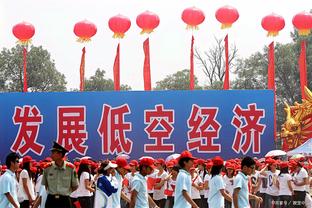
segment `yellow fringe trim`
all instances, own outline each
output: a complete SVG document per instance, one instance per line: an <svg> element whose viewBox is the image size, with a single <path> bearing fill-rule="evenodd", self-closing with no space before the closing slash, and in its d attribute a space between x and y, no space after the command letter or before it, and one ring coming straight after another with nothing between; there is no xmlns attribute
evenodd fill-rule
<svg viewBox="0 0 312 208"><path fill-rule="evenodd" d="M145 34L149 34L153 32L153 29L143 29L140 33L141 35L147 33Z"/></svg>
<svg viewBox="0 0 312 208"><path fill-rule="evenodd" d="M186 29L189 30L199 30L199 27L197 26L191 25L187 25Z"/></svg>
<svg viewBox="0 0 312 208"><path fill-rule="evenodd" d="M31 44L32 40L33 39L27 39L25 40L18 40L16 43L20 45L26 46L30 44Z"/></svg>
<svg viewBox="0 0 312 208"><path fill-rule="evenodd" d="M226 29L231 28L232 24L230 23L226 23L221 25L221 29Z"/></svg>
<svg viewBox="0 0 312 208"><path fill-rule="evenodd" d="M308 36L310 33L311 32L310 29L300 29L302 30L298 30L299 35L302 36Z"/></svg>
<svg viewBox="0 0 312 208"><path fill-rule="evenodd" d="M269 31L267 35L269 37L275 37L280 33L277 31Z"/></svg>
<svg viewBox="0 0 312 208"><path fill-rule="evenodd" d="M82 43L86 43L91 41L91 38L87 37L79 37L77 40L77 42Z"/></svg>
<svg viewBox="0 0 312 208"><path fill-rule="evenodd" d="M120 39L124 38L125 34L123 33L114 33L113 38L118 38Z"/></svg>

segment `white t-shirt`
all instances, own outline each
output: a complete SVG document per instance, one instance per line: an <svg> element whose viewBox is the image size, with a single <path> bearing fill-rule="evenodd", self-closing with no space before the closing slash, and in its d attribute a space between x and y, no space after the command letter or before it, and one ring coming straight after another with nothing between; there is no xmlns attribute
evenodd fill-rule
<svg viewBox="0 0 312 208"><path fill-rule="evenodd" d="M159 190L154 188L153 197L154 200L158 200L165 199L168 197L164 194L164 192L167 186L167 182L165 182L161 188ZM168 176L168 173L166 171L162 171L164 172L160 175L157 173L155 176L155 180L158 180L159 182L164 179Z"/></svg>
<svg viewBox="0 0 312 208"><path fill-rule="evenodd" d="M301 183L305 180L302 179L307 178L308 178L308 174L306 170L303 168L301 168L299 172L300 173L295 173L293 177L293 180L297 182L297 183ZM305 185L301 186L296 186L294 183L294 188L292 188L296 191L305 191Z"/></svg>
<svg viewBox="0 0 312 208"><path fill-rule="evenodd" d="M158 173L158 170L157 169L155 170L154 171L152 174L146 176L148 182L149 178L155 179L153 178L155 178L157 173ZM153 193L154 193L154 189L149 190L148 188L147 192L148 190L148 194Z"/></svg>
<svg viewBox="0 0 312 208"><path fill-rule="evenodd" d="M216 208L223 208L224 206L224 198L221 193L220 191L221 189L225 189L225 185L221 175L217 175L213 177L212 177L209 182L209 192L208 201L209 207Z"/></svg>
<svg viewBox="0 0 312 208"><path fill-rule="evenodd" d="M131 189L132 189L131 185L134 177L137 173L136 171L133 175L132 172L130 172L125 175L125 179L123 180L128 180L128 187L124 186L123 189L124 192L130 200L131 194Z"/></svg>
<svg viewBox="0 0 312 208"><path fill-rule="evenodd" d="M250 178L252 185L256 185L259 179L260 175L259 171L256 170L255 173L251 174ZM258 192L260 187L258 189L254 190L253 190L256 194Z"/></svg>
<svg viewBox="0 0 312 208"><path fill-rule="evenodd" d="M226 175L224 175L223 178L223 180L225 184L225 189L231 196L233 195L234 187L234 181L235 177L234 176L231 178L230 178Z"/></svg>
<svg viewBox="0 0 312 208"><path fill-rule="evenodd" d="M266 176L262 175L260 175L259 178L260 182L260 186L259 191L261 193L266 193L266 191L268 187L268 178Z"/></svg>
<svg viewBox="0 0 312 208"><path fill-rule="evenodd" d="M39 195L40 190L42 183L41 185L43 175L41 174L42 175L38 176L35 186L35 194L38 195Z"/></svg>
<svg viewBox="0 0 312 208"><path fill-rule="evenodd" d="M287 173L283 173L278 176L279 186L279 196L285 196L283 195L287 196L292 195L291 190L290 190L288 185L288 181L291 181L292 179L291 175Z"/></svg>
<svg viewBox="0 0 312 208"><path fill-rule="evenodd" d="M276 181L280 171L278 170L277 169L274 173L270 171L266 171L267 175L268 183L268 187L266 191L266 193L272 196L278 196L279 192L277 185L276 186Z"/></svg>
<svg viewBox="0 0 312 208"><path fill-rule="evenodd" d="M76 191L76 197L88 197L92 196L90 191L86 189L85 184L85 180L91 180L91 175L87 172L82 172L80 176L79 185Z"/></svg>
<svg viewBox="0 0 312 208"><path fill-rule="evenodd" d="M192 185L191 192L191 198L194 199L198 199L202 198L200 196L200 191ZM196 177L192 179L192 183L197 184L195 185L199 185L203 183L201 177L199 176L194 176Z"/></svg>
<svg viewBox="0 0 312 208"><path fill-rule="evenodd" d="M174 191L175 193L176 180L174 180L171 178L170 178L167 183L168 190L172 191L172 195L174 198L175 195Z"/></svg>
<svg viewBox="0 0 312 208"><path fill-rule="evenodd" d="M202 181L204 181L204 179L205 171L198 171L199 175L200 176ZM205 193L205 190L204 189L200 191L200 195L203 195L204 197ZM206 174L207 174L207 173L206 172Z"/></svg>
<svg viewBox="0 0 312 208"><path fill-rule="evenodd" d="M204 185L207 181L208 183L208 189L205 189L204 196L206 198L208 198L209 192L209 186L210 188L209 182L211 178L211 175L210 174L206 174L204 178Z"/></svg>
<svg viewBox="0 0 312 208"><path fill-rule="evenodd" d="M19 185L18 194L17 192L18 197L18 201L21 202L26 201L24 200L29 200L27 195L24 189L23 184L23 180L21 179L27 179L27 186L29 191L33 201L34 199L35 201L35 191L34 184L30 178L28 173L26 169L22 170L20 174Z"/></svg>

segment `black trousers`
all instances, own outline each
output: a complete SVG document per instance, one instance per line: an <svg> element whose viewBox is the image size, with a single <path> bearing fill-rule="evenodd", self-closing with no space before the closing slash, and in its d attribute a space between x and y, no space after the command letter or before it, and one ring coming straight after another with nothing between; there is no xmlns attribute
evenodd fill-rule
<svg viewBox="0 0 312 208"><path fill-rule="evenodd" d="M24 201L20 203L20 208L29 208L30 206L29 200L24 200Z"/></svg>
<svg viewBox="0 0 312 208"><path fill-rule="evenodd" d="M288 195L280 195L278 198L278 206L276 207L281 208L291 208L293 207L292 196L290 195L286 196Z"/></svg>
<svg viewBox="0 0 312 208"><path fill-rule="evenodd" d="M208 199L203 196L205 195L201 195L201 202L202 204L201 208L208 208Z"/></svg>
<svg viewBox="0 0 312 208"><path fill-rule="evenodd" d="M72 208L71 201L69 196L65 196L57 195L59 196L49 194L46 201L45 208Z"/></svg>
<svg viewBox="0 0 312 208"><path fill-rule="evenodd" d="M168 204L168 208L173 208L174 202L174 197L172 196L168 196L167 198Z"/></svg>
<svg viewBox="0 0 312 208"><path fill-rule="evenodd" d="M92 205L92 200L91 196L89 197L78 197L78 200L81 206L81 208L93 208Z"/></svg>
<svg viewBox="0 0 312 208"><path fill-rule="evenodd" d="M159 208L165 208L166 200L167 199L162 199L160 200L154 200L154 201Z"/></svg>
<svg viewBox="0 0 312 208"><path fill-rule="evenodd" d="M294 191L293 200L293 207L296 208L305 208L305 200L306 192L304 191Z"/></svg>

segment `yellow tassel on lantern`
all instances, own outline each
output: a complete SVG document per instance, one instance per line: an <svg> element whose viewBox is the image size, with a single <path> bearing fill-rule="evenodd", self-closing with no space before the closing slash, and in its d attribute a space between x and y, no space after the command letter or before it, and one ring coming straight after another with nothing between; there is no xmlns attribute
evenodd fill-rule
<svg viewBox="0 0 312 208"><path fill-rule="evenodd" d="M268 37L275 37L280 33L277 31L269 31L267 34Z"/></svg>
<svg viewBox="0 0 312 208"><path fill-rule="evenodd" d="M32 40L30 39L27 39L23 40L19 40L16 42L17 44L25 46L31 44Z"/></svg>
<svg viewBox="0 0 312 208"><path fill-rule="evenodd" d="M221 29L226 29L231 28L232 24L230 23L225 23L221 25Z"/></svg>
<svg viewBox="0 0 312 208"><path fill-rule="evenodd" d="M143 29L140 33L141 35L147 33L145 34L149 34L153 32L153 29Z"/></svg>
<svg viewBox="0 0 312 208"><path fill-rule="evenodd" d="M77 42L84 43L92 41L91 40L91 38L89 37L79 37L77 40Z"/></svg>
<svg viewBox="0 0 312 208"><path fill-rule="evenodd" d="M199 27L196 25L197 26L193 25L187 25L186 29L189 30L199 30Z"/></svg>
<svg viewBox="0 0 312 208"><path fill-rule="evenodd" d="M298 30L299 35L302 36L308 36L310 33L311 32L310 29L302 29Z"/></svg>
<svg viewBox="0 0 312 208"><path fill-rule="evenodd" d="M125 34L123 33L114 33L113 38L118 38L120 39L124 38Z"/></svg>

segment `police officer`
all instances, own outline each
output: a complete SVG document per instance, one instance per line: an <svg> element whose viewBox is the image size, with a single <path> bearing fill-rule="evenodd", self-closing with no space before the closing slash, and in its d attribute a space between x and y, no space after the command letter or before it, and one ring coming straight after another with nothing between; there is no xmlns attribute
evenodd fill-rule
<svg viewBox="0 0 312 208"><path fill-rule="evenodd" d="M46 188L48 196L46 201L45 208L70 208L71 204L69 195L78 188L78 180L74 165L68 162L64 161L64 155L68 152L66 149L56 142L55 141L53 147L51 150L51 157L53 161L44 169L43 174L42 183Z"/></svg>

